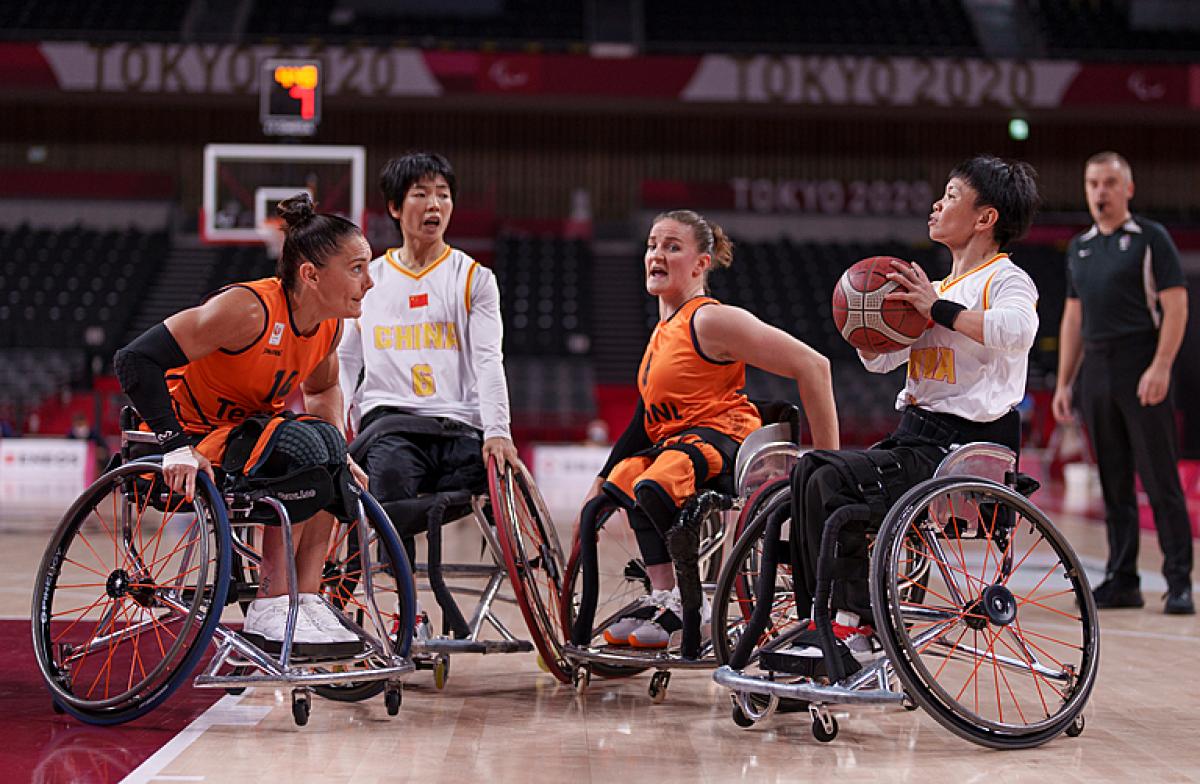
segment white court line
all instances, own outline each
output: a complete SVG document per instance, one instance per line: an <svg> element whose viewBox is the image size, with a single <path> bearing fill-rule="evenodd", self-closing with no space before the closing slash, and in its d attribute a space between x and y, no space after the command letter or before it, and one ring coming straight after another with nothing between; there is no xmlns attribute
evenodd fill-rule
<svg viewBox="0 0 1200 784"><path fill-rule="evenodd" d="M203 776L179 776L159 775L161 771L176 759L209 728L217 725L240 726L255 726L272 710L273 706L243 706L239 705L245 694L239 695L226 695L219 700L122 780L122 784L146 784L153 781L173 780L180 781L203 781Z"/></svg>

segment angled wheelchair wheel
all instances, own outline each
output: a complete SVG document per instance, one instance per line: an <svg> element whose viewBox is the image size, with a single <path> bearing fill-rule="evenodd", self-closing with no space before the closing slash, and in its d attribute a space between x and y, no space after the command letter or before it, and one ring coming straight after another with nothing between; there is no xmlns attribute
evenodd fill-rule
<svg viewBox="0 0 1200 784"><path fill-rule="evenodd" d="M489 494L499 540L511 586L533 642L549 672L563 683L571 683L571 668L563 657L564 632L559 615L562 603L565 560L553 522L532 479L523 465L509 466L503 473L499 472L493 458L488 464Z"/></svg>
<svg viewBox="0 0 1200 784"><path fill-rule="evenodd" d="M769 518L791 504L790 483L787 478L779 478L761 486L743 508L737 524L738 536L722 569L713 597L712 636L715 657L720 664L728 664L754 612L764 545L764 537ZM757 649L784 635L799 624L790 562L786 552L781 552L777 568L770 620L762 632L751 662L757 658Z"/></svg>
<svg viewBox="0 0 1200 784"><path fill-rule="evenodd" d="M405 550L389 518L373 497L364 492L362 496L367 532L365 545L357 523L336 521L322 573L321 588L323 597L366 631L378 637L388 636L396 646L398 655L409 659L416 613L415 584ZM382 679L343 684L313 686L314 692L330 700L354 702L370 698L383 692L387 685ZM369 576L374 598L374 608L367 596L366 574Z"/></svg>
<svg viewBox="0 0 1200 784"><path fill-rule="evenodd" d="M229 526L220 494L205 474L199 474L193 501L167 489L159 463L135 461L112 469L93 483L66 513L49 543L41 563L33 595L32 628L36 659L54 702L76 718L95 724L115 724L138 718L162 703L190 674L205 651L223 609L230 580L231 549Z"/></svg>
<svg viewBox="0 0 1200 784"><path fill-rule="evenodd" d="M1017 492L988 480L932 479L912 489L893 508L882 523L872 558L870 585L877 634L908 695L944 726L964 739L999 750L1038 746L1074 726L1095 683L1099 650L1097 614L1084 571L1069 544L1040 510Z"/></svg>
<svg viewBox="0 0 1200 784"><path fill-rule="evenodd" d="M611 506L598 522L598 594L590 647L606 646L603 634L605 629L652 589L632 530ZM569 639L582 598L583 586L582 552L577 528L566 568L565 587L560 610L562 627ZM630 677L645 671L645 667L615 665L602 662L589 662L587 666L591 672L606 678Z"/></svg>

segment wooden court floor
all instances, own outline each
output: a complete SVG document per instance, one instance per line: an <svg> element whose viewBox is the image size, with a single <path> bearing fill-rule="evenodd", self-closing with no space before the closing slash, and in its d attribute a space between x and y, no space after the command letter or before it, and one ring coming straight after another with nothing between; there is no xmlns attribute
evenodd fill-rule
<svg viewBox="0 0 1200 784"><path fill-rule="evenodd" d="M454 656L446 688L437 691L427 670L408 679L400 716L388 718L381 697L351 705L314 699L311 721L302 729L293 725L287 692L254 688L237 697L183 689L158 711L121 728L89 728L52 712L32 662L28 628L30 590L48 531L0 522L0 616L0 653L6 653L8 673L0 690L0 764L4 781L167 781L402 782L570 782L889 781L1200 782L1200 619L1161 615L1158 547L1152 534L1142 537L1142 567L1146 609L1102 612L1100 677L1086 712L1087 728L1079 739L1062 736L1036 751L993 752L957 739L921 712L870 708L838 711L841 733L830 745L814 741L805 715L780 715L747 731L732 724L727 695L703 672L675 672L665 703L654 705L647 697L648 676L612 681L595 678L584 698L537 668L534 654ZM1105 551L1103 526L1079 515L1054 515L1097 580ZM450 551L478 553L477 533L463 525ZM515 631L524 629L514 604L500 603L500 611Z"/></svg>

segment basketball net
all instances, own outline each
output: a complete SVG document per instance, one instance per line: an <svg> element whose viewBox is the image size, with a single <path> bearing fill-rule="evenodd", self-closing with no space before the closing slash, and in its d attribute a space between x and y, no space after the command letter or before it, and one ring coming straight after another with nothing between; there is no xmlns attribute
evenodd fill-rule
<svg viewBox="0 0 1200 784"><path fill-rule="evenodd" d="M268 258L273 260L278 259L281 253L284 241L283 220L275 215L264 219L257 228L257 233L265 247Z"/></svg>

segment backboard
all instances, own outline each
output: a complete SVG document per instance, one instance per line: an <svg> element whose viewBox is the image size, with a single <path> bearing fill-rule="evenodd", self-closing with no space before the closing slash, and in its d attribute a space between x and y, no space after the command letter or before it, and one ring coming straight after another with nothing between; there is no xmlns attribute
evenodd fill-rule
<svg viewBox="0 0 1200 784"><path fill-rule="evenodd" d="M360 146L247 144L208 144L204 149L203 200L200 222L202 240L209 243L262 243L262 225L274 215L274 208L278 201L306 190L312 195L319 211L341 215L363 227L365 219L365 149Z"/></svg>

